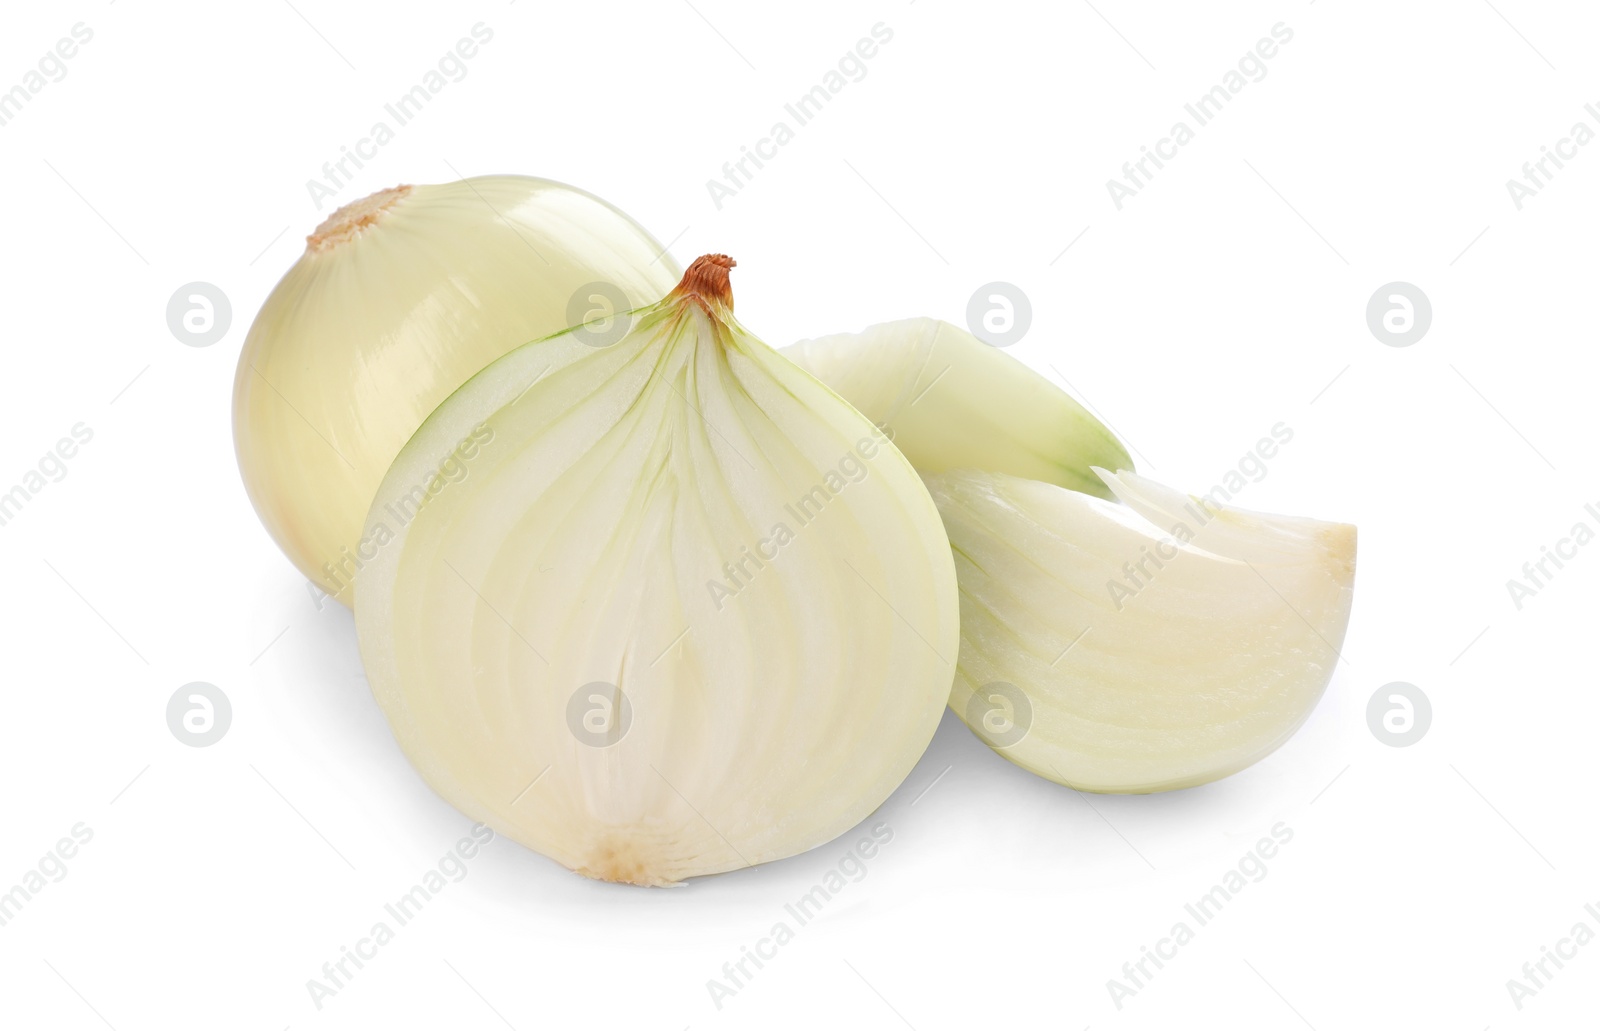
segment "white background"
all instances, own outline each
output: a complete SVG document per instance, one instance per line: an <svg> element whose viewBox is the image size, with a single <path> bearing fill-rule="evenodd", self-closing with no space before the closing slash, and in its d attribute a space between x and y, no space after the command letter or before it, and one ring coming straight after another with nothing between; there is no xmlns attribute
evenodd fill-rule
<svg viewBox="0 0 1600 1031"><path fill-rule="evenodd" d="M1518 611L1505 583L1600 503L1595 447L1593 303L1600 146L1588 146L1518 211L1504 185L1600 102L1596 11L1550 0L1184 4L733 3L162 3L11 6L0 36L0 89L16 84L80 20L95 36L0 135L4 213L0 489L10 489L79 421L95 438L0 534L4 656L0 889L17 882L79 821L94 837L0 933L0 1025L21 1028L917 1028L1578 1028L1600 1004L1600 942L1589 945L1518 1011L1505 984L1599 905L1594 631L1600 546L1587 547ZM252 513L234 467L229 408L234 365L249 319L321 218L305 186L481 20L494 40L338 197L495 171L542 175L582 186L625 208L686 261L708 249L736 255L740 319L773 344L915 314L960 321L979 284L1012 281L1031 296L1035 322L1012 354L1069 384L1127 439L1143 472L1186 490L1207 490L1280 420L1296 434L1242 504L1359 524L1357 603L1340 669L1308 726L1268 760L1219 784L1155 797L1084 797L1009 766L948 715L927 757L877 816L895 835L854 882L719 1011L705 985L832 867L858 834L786 861L665 891L594 884L499 840L319 1012L305 988L463 835L468 825L409 771L364 685L348 612L318 608ZM854 82L719 211L705 187L880 21L895 34ZM1280 21L1295 34L1252 83L1120 212L1105 188ZM1119 1011L1106 988L1280 820L1295 834L1254 882ZM185 347L166 328L167 298L195 279L218 284L233 301L233 327L214 347ZM167 698L189 681L214 682L232 699L232 729L216 746L186 747L166 727ZM1367 699L1391 680L1414 683L1432 699L1434 724L1419 744L1391 748L1367 729ZM1434 323L1417 345L1386 347L1366 327L1367 298L1395 279L1427 292Z"/></svg>

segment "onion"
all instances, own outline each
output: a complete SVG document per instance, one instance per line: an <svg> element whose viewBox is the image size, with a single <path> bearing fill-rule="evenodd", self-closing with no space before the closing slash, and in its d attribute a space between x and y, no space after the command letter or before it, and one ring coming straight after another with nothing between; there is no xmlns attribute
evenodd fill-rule
<svg viewBox="0 0 1600 1031"><path fill-rule="evenodd" d="M1125 506L1049 485L994 473L960 471L927 477L955 550L961 597L961 659L950 706L1001 756L1042 776L1083 791L1148 793L1209 782L1252 765L1283 744L1308 717L1332 675L1349 620L1355 568L1356 534L1354 526L1249 512L1190 497L1130 473L1102 475Z"/></svg>
<svg viewBox="0 0 1600 1031"><path fill-rule="evenodd" d="M629 308L661 296L679 275L656 241L623 213L590 194L548 180L495 175L436 186L402 186L380 192L338 210L308 238L307 249L265 301L242 349L234 389L235 444L247 491L268 531L309 581L349 605L352 583L372 554L373 542L362 539L362 523L377 486L403 444L441 401L484 366L517 346L590 319L597 304Z"/></svg>
<svg viewBox="0 0 1600 1031"><path fill-rule="evenodd" d="M370 685L406 755L437 792L471 817L591 878L656 886L790 856L841 835L870 814L907 776L933 736L950 693L958 638L954 560L936 509L912 467L869 421L734 320L726 256L700 257L665 300L629 315L630 332L611 346L594 347L582 328L511 351L446 400L398 455L370 510L366 535L381 542L357 585L356 622Z"/></svg>
<svg viewBox="0 0 1600 1031"><path fill-rule="evenodd" d="M1092 468L1133 469L1129 455L1110 430L1060 388L1009 355L953 325L929 318L915 318L874 325L859 333L844 333L800 342L783 349L784 355L821 379L864 414L889 430L896 444L919 471L933 473L972 467L1046 482L1110 498L1109 493Z"/></svg>

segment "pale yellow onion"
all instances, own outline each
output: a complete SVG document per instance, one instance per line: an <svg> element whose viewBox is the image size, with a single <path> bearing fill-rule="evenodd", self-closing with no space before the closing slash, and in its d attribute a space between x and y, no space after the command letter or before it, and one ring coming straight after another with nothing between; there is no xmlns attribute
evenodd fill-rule
<svg viewBox="0 0 1600 1031"><path fill-rule="evenodd" d="M960 471L926 477L955 549L961 596L961 652L951 706L998 754L1048 779L1087 791L1140 793L1197 785L1234 773L1275 751L1306 720L1335 671L1351 611L1357 534L1353 526L1243 511L1187 496L1130 473L1102 475L1125 506L1045 484L992 473Z"/></svg>
<svg viewBox="0 0 1600 1031"><path fill-rule="evenodd" d="M953 469L974 468L1040 480L1109 498L1110 494L1092 468L1133 469L1128 453L1110 430L1062 389L1013 357L956 326L930 318L912 318L874 325L859 333L844 333L802 341L784 348L782 353L831 387L866 416L886 428L902 452L920 472L935 473Z"/></svg>
<svg viewBox="0 0 1600 1031"><path fill-rule="evenodd" d="M912 467L861 415L734 321L725 257L699 259L670 297L640 313L623 341L598 350L567 334L518 349L486 369L438 408L397 459L376 496L368 527L389 539L357 585L356 621L369 682L406 754L432 787L471 817L587 876L653 886L783 858L828 841L865 819L906 777L931 740L949 696L958 632L953 559L937 512ZM415 507L407 499L454 455L466 472Z"/></svg>
<svg viewBox="0 0 1600 1031"><path fill-rule="evenodd" d="M396 187L346 206L328 218L308 240L307 249L267 298L243 346L234 387L235 450L249 495L268 531L305 576L348 606L352 583L373 551L360 532L374 492L398 451L439 403L479 370L514 347L568 328L574 292L592 282L612 283L631 308L662 296L681 273L653 237L616 208L583 191L548 180L517 176L486 176L446 184ZM579 322L592 317L606 299L584 297Z"/></svg>

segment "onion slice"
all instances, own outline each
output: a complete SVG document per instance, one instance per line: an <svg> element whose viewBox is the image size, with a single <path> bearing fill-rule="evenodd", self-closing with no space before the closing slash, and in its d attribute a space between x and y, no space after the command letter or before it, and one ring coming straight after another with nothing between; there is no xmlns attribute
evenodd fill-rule
<svg viewBox="0 0 1600 1031"><path fill-rule="evenodd" d="M869 418L886 427L894 442L920 472L933 473L965 468L989 470L1042 481L1109 498L1109 492L1092 468L1133 469L1128 452L1104 424L1056 385L1021 362L954 325L929 318L914 318L874 325L859 333L844 333L802 341L784 349L783 354L826 383Z"/></svg>
<svg viewBox="0 0 1600 1031"><path fill-rule="evenodd" d="M1126 506L1003 474L962 471L926 477L955 551L961 598L961 651L951 706L986 743L1015 764L1064 785L1095 792L1142 793L1202 784L1243 769L1275 750L1306 720L1334 672L1351 610L1356 544L1354 526L1249 512L1181 494L1136 474L1098 472Z"/></svg>

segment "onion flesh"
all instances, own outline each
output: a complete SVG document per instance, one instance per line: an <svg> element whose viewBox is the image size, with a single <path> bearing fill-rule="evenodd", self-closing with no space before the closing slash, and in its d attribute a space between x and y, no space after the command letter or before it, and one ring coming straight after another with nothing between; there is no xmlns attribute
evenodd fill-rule
<svg viewBox="0 0 1600 1031"><path fill-rule="evenodd" d="M1132 473L1101 474L1124 505L1002 474L962 471L926 477L955 550L961 597L961 651L951 706L982 739L1008 760L1060 784L1095 792L1142 793L1203 784L1250 766L1283 744L1308 717L1335 670L1350 615L1357 535L1354 526L1243 511L1187 496Z"/></svg>
<svg viewBox="0 0 1600 1031"><path fill-rule="evenodd" d="M932 738L949 695L959 634L953 560L938 514L914 470L869 421L733 320L727 258L707 255L663 302L632 314L632 329L618 344L594 349L570 332L514 351L487 368L441 405L399 455L370 510L369 533L387 538L357 585L356 621L370 684L406 754L432 787L467 815L589 877L655 886L778 859L828 841L866 818L908 774ZM463 472L416 496L454 455Z"/></svg>

